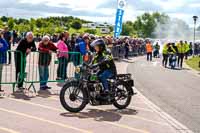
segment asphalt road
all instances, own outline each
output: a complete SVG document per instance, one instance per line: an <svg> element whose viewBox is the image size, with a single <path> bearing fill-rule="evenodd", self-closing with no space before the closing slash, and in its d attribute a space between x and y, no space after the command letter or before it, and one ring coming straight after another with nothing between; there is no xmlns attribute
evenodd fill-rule
<svg viewBox="0 0 200 133"><path fill-rule="evenodd" d="M147 62L144 57L143 59L137 61L133 63L128 66L128 72L132 73L135 80L136 88L151 101L180 122L185 125L195 133L200 133L200 75L196 75L192 73L190 69L178 70L172 70L167 68L163 68L161 64L161 59L156 59L152 62Z"/></svg>
<svg viewBox="0 0 200 133"><path fill-rule="evenodd" d="M0 133L67 133L100 133L104 132L109 133L180 133L169 122L164 119L156 112L154 110L144 97L140 94L134 96L130 105L127 109L123 110L118 110L111 105L105 106L92 106L88 105L82 112L75 114L64 110L60 103L59 98L59 93L61 88L60 84L54 83L47 84L53 88L47 91L39 91L39 84L34 84L38 94L32 93L32 87L30 92L19 93L16 92L12 94L12 89L11 85L3 85L2 87L5 91L5 95L0 97ZM118 73L126 73L126 69L129 64L122 62L117 63ZM14 71L12 67L14 64L7 66L5 66L3 74L8 71ZM37 65L35 64L28 72L30 76L36 71ZM10 77L6 78L7 76L3 75L4 79L14 79L14 74L9 74ZM50 67L51 75L56 75L56 71ZM24 84L24 87L28 87L30 84Z"/></svg>

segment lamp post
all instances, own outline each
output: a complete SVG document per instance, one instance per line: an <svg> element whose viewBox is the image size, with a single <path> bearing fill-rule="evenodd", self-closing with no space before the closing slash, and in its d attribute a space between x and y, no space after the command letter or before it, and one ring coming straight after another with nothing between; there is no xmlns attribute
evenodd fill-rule
<svg viewBox="0 0 200 133"><path fill-rule="evenodd" d="M196 24L198 17L199 16L193 16L194 24L194 42L193 42L195 45L196 35Z"/></svg>

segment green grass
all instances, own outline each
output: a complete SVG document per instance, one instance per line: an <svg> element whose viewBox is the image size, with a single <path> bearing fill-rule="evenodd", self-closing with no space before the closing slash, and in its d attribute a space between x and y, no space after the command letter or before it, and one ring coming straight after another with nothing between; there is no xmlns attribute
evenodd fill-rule
<svg viewBox="0 0 200 133"><path fill-rule="evenodd" d="M186 64L190 66L192 68L198 71L200 71L199 65L200 57L194 57L186 61Z"/></svg>

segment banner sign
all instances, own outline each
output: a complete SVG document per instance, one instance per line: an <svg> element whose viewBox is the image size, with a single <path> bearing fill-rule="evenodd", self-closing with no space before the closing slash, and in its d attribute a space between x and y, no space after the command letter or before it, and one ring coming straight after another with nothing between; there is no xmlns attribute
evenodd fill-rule
<svg viewBox="0 0 200 133"><path fill-rule="evenodd" d="M115 27L114 36L115 38L119 37L122 31L123 18L125 6L126 6L126 1L124 0L118 0L118 7L116 15Z"/></svg>

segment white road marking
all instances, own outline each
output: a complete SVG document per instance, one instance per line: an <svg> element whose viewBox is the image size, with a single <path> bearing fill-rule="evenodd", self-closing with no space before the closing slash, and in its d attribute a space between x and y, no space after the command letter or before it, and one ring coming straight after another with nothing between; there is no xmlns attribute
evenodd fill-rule
<svg viewBox="0 0 200 133"><path fill-rule="evenodd" d="M143 95L138 91L138 89L135 88L135 90L137 90L137 93L143 98L145 103L155 112L160 116L166 121L175 129L181 133L193 133L193 131L192 131L184 125L171 116L165 112L160 108L149 100Z"/></svg>
<svg viewBox="0 0 200 133"><path fill-rule="evenodd" d="M90 131L86 131L88 130L81 129L77 127L78 128L65 124L67 123L61 123L49 120L39 117L31 115L30 115L23 113L12 110L4 109L5 108L0 108L0 111L6 112L12 114L25 117L31 119L44 122L45 123L47 123L58 126L65 128L70 129L81 132L86 133L93 133Z"/></svg>
<svg viewBox="0 0 200 133"><path fill-rule="evenodd" d="M0 126L0 130L10 133L20 133L11 129L5 128Z"/></svg>

